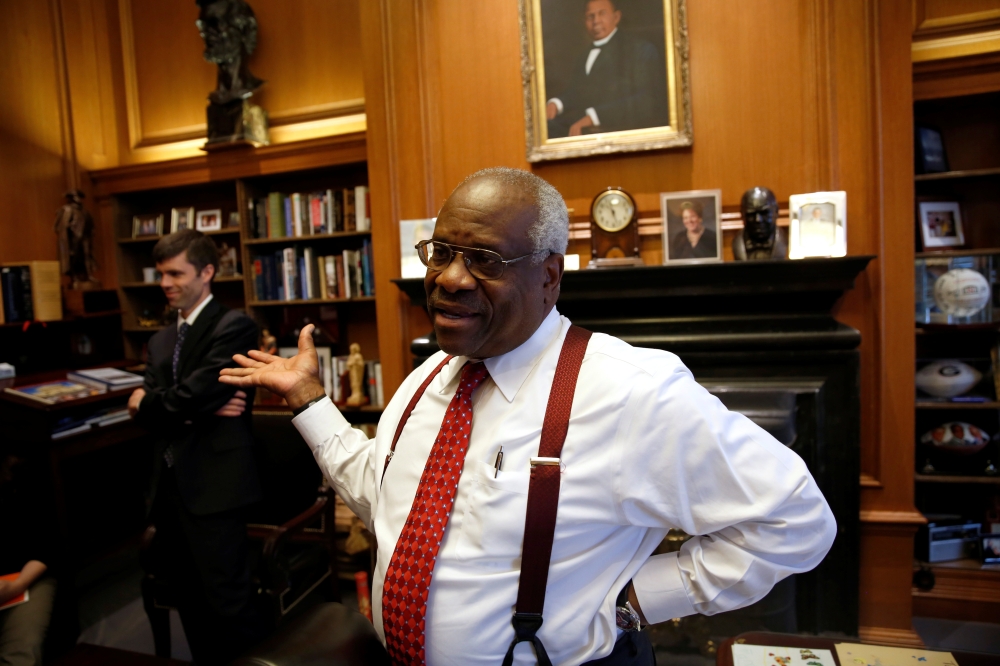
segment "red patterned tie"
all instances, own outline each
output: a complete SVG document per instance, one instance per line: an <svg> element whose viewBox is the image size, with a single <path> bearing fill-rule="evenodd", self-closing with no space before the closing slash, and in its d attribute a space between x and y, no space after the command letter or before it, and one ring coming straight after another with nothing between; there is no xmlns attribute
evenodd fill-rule
<svg viewBox="0 0 1000 666"><path fill-rule="evenodd" d="M383 628L389 653L395 665L423 665L425 661L424 639L425 619L428 591L437 555L452 507L459 479L463 468L471 430L472 409L471 398L473 391L489 375L484 363L469 363L462 370L459 387L449 405L439 432L424 468L412 506L388 567L383 590L382 607Z"/></svg>

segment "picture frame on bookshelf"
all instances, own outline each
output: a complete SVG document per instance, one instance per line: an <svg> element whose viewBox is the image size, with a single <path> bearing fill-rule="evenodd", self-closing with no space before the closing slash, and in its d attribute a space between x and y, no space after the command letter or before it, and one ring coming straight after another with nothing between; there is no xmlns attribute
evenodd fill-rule
<svg viewBox="0 0 1000 666"><path fill-rule="evenodd" d="M965 245L964 231L960 203L953 201L920 201L918 205L919 222L923 247L927 249L953 247L961 247Z"/></svg>
<svg viewBox="0 0 1000 666"><path fill-rule="evenodd" d="M175 233L182 230L193 228L195 211L193 207L187 207L183 208L172 208L171 213L171 218L170 233Z"/></svg>
<svg viewBox="0 0 1000 666"><path fill-rule="evenodd" d="M195 230L202 232L210 232L222 230L222 210L220 209L197 211L195 221Z"/></svg>
<svg viewBox="0 0 1000 666"><path fill-rule="evenodd" d="M662 239L663 249L662 265L700 263L718 263L723 261L721 218L721 189L660 193L660 199L663 224ZM691 234L696 234L695 246L691 244Z"/></svg>
<svg viewBox="0 0 1000 666"><path fill-rule="evenodd" d="M948 172L949 168L941 132L933 128L927 127L916 127L916 136L915 149L916 171L919 174Z"/></svg>
<svg viewBox="0 0 1000 666"><path fill-rule="evenodd" d="M981 559L983 564L1000 564L1000 534L996 533L980 534L980 549Z"/></svg>
<svg viewBox="0 0 1000 666"><path fill-rule="evenodd" d="M237 211L233 211L229 213L228 222L228 228L238 228L240 225L240 213Z"/></svg>
<svg viewBox="0 0 1000 666"><path fill-rule="evenodd" d="M237 252L235 247L231 247L225 241L218 245L219 257L219 264L218 277L235 277L237 274Z"/></svg>
<svg viewBox="0 0 1000 666"><path fill-rule="evenodd" d="M161 236L163 231L164 214L145 214L143 215L134 215L133 220L132 237L135 238L155 236Z"/></svg>

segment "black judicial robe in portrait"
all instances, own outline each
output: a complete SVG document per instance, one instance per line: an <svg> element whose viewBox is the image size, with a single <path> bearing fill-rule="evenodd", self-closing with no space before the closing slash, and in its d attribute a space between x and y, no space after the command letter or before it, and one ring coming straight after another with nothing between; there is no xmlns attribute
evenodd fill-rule
<svg viewBox="0 0 1000 666"><path fill-rule="evenodd" d="M232 398L237 388L218 382L220 368L236 367L232 356L258 347L258 332L255 322L243 312L225 308L214 297L198 316L186 336L181 352L176 386L172 376L172 358L178 333L175 321L152 336L148 345L148 365L143 388L147 391L136 417L137 422L151 431L156 439L152 494L154 498L165 465L164 454L167 447L172 446L177 491L186 509L195 515L208 515L241 507L260 500L261 492L254 455L251 423L254 392L247 388L247 408L241 417L218 417L213 414Z"/></svg>
<svg viewBox="0 0 1000 666"><path fill-rule="evenodd" d="M549 138L567 136L569 127L584 116L587 108L593 107L600 121L600 127L590 128L591 132L608 132L669 125L665 61L661 50L647 41L620 30L603 46L588 75L586 71L586 63L593 46L583 50L573 68L573 75L565 90L549 97L557 97L563 103L564 111L549 123Z"/></svg>

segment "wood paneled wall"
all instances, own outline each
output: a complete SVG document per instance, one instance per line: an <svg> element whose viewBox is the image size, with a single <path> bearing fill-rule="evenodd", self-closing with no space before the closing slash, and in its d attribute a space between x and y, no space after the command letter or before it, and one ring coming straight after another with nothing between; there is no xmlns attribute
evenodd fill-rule
<svg viewBox="0 0 1000 666"><path fill-rule="evenodd" d="M0 109L0 199L3 203L3 213L0 217L0 262L58 258L53 228L56 211L63 201L63 194L72 182L68 127L65 115L61 52L54 46L59 44L57 6L45 0L26 2L15 0L0 0L0 14L5 18L0 24Z"/></svg>
<svg viewBox="0 0 1000 666"><path fill-rule="evenodd" d="M433 217L452 188L473 170L498 164L529 169L556 185L578 216L585 216L592 195L609 185L622 186L637 196L641 216L659 216L657 192L701 188L722 188L724 205L737 205L744 189L765 184L783 201L791 194L828 189L847 189L849 253L878 255L838 308L838 317L862 332L862 519L878 533L866 532L864 548L880 550L878 561L862 556L867 565L861 617L867 632L904 641L911 637L908 571L914 525L920 518L913 508L913 323L911 310L913 243L912 123L910 57L912 6L909 0L759 0L753 3L688 2L694 136L692 148L527 165L525 153L517 5L507 0L373 0L362 7L369 128L369 154L376 233L394 233L398 219ZM397 302L379 301L380 335L395 335L403 359L408 341L428 328L427 320L400 295ZM888 559L902 573L894 578L875 575ZM389 387L395 387L406 369L384 370ZM396 271L382 262L380 283Z"/></svg>

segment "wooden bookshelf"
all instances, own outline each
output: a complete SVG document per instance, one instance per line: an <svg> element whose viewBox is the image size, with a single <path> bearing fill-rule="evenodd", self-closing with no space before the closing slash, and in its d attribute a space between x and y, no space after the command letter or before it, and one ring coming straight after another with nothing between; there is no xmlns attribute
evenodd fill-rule
<svg viewBox="0 0 1000 666"><path fill-rule="evenodd" d="M343 231L294 237L258 238L249 200L265 197L272 191L287 194L351 188L368 183L365 135L358 133L244 151L229 151L168 162L134 165L92 172L97 210L117 241L115 255L126 356L141 359L149 336L164 327L139 327L138 316L161 317L166 303L158 284L142 281L142 269L154 266L150 256L153 246L162 236L131 238L133 215L162 214L168 228L172 208L221 209L224 222L234 213L239 213L239 226L206 233L219 243L224 242L237 250L239 275L215 279L214 297L227 306L242 309L278 337L279 346L293 345L292 333L307 321L319 325L334 357L347 355L350 342L360 342L366 360L382 358L376 311L378 298L399 298L390 284L370 295L347 298L264 300L257 298L254 259L288 247L313 247L316 256L340 255L345 250L357 250L366 242L383 250L397 246L399 241L375 242L370 231ZM377 406L358 411L346 410L370 420L381 413ZM370 263L394 260L390 257L375 256L374 246Z"/></svg>

